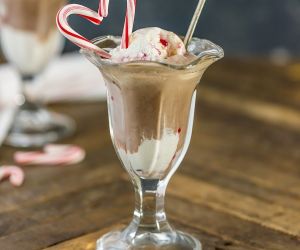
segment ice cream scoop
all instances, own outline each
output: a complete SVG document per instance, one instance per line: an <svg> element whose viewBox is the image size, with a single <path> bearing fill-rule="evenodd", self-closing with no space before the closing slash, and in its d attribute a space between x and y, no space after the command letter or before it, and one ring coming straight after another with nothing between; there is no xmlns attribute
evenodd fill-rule
<svg viewBox="0 0 300 250"><path fill-rule="evenodd" d="M165 60L175 56L178 58L178 56L184 57L186 53L186 50L182 40L175 33L168 31L162 29L157 27L150 27L137 30L130 36L129 41L129 47L125 49L118 47L110 51L111 56L111 60L115 62L125 62L138 60L157 61L165 61Z"/></svg>

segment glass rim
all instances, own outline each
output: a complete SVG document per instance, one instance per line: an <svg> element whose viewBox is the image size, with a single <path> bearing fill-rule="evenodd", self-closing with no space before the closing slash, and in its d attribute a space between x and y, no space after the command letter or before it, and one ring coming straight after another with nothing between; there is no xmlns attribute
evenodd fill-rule
<svg viewBox="0 0 300 250"><path fill-rule="evenodd" d="M98 54L91 50L87 48L81 48L79 53L89 56L93 55L94 58L97 59L97 62L108 66L133 66L139 64L147 65L152 66L162 66L179 70L184 70L192 67L198 65L200 61L204 61L210 59L218 60L224 57L224 52L222 48L214 43L206 39L202 39L195 37L191 38L191 42L196 41L196 40L201 41L202 44L206 44L210 46L210 49L204 50L198 54L196 59L186 64L175 64L164 62L159 61L143 60L136 60L125 62L113 62L108 59L101 58ZM100 36L95 38L90 41L96 45L102 41L106 40L110 40L114 41L122 39L120 36L106 35Z"/></svg>

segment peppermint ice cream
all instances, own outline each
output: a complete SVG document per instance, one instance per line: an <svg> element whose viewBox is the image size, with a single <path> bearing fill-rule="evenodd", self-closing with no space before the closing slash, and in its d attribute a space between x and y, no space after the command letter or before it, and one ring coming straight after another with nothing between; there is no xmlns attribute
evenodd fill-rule
<svg viewBox="0 0 300 250"><path fill-rule="evenodd" d="M187 52L184 45L182 41L175 33L168 31L155 27L149 27L151 28L146 28L135 31L129 38L129 47L126 49L122 49L118 47L114 49L110 52L111 56L111 60L115 62L121 62L136 61L140 60L145 61L150 61L167 62L171 61L179 63L186 61Z"/></svg>

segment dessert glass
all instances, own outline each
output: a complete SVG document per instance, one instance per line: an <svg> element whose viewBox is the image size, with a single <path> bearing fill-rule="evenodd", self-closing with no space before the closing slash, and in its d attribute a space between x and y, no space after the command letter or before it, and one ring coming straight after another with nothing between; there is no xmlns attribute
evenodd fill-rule
<svg viewBox="0 0 300 250"><path fill-rule="evenodd" d="M164 200L167 185L171 177L177 169L185 156L191 139L196 96L196 88L204 72L208 66L223 57L223 49L209 41L193 38L188 47L188 52L196 56L185 65L178 65L159 62L141 61L134 61L123 63L114 63L108 59L103 59L90 50L82 49L81 51L91 62L97 66L103 75L106 83L110 133L116 151L134 186L136 199L133 219L129 226L124 229L106 234L97 241L97 250L152 249L201 249L201 243L192 236L174 229L168 222L164 208ZM119 45L120 37L105 36L96 39L92 42L107 51Z"/></svg>
<svg viewBox="0 0 300 250"><path fill-rule="evenodd" d="M57 11L65 4L66 0L0 0L0 34L2 49L6 58L19 72L22 83L22 88L21 92L16 98L16 103L19 107L16 113L14 121L6 140L6 144L19 147L38 147L48 143L53 142L69 135L74 131L75 125L73 121L65 116L49 111L26 94L26 86L32 83L33 78L43 70L48 65L49 61L61 52L63 45L63 40L56 27L55 19Z"/></svg>

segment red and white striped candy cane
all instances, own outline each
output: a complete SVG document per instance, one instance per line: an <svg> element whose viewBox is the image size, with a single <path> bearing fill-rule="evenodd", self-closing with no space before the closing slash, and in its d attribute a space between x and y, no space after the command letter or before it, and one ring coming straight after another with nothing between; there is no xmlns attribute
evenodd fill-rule
<svg viewBox="0 0 300 250"><path fill-rule="evenodd" d="M0 169L0 181L1 181L6 178L9 178L10 183L15 186L20 186L23 184L25 175L24 174L23 170L19 167L15 166L1 166Z"/></svg>
<svg viewBox="0 0 300 250"><path fill-rule="evenodd" d="M109 0L100 0L99 6L98 13L101 17L107 17L108 15Z"/></svg>
<svg viewBox="0 0 300 250"><path fill-rule="evenodd" d="M46 146L45 146L43 151L21 152L15 152L14 157L15 161L19 164L26 165L66 165L75 164L81 162L85 157L85 151L78 146L70 145L59 145L51 144Z"/></svg>
<svg viewBox="0 0 300 250"><path fill-rule="evenodd" d="M129 38L132 32L133 28L135 14L136 4L136 0L127 0L127 8L126 15L125 19L123 32L121 44L121 48L128 48L129 44Z"/></svg>
<svg viewBox="0 0 300 250"><path fill-rule="evenodd" d="M70 15L75 14L79 15L97 25L101 24L103 17L102 17L96 12L88 8L81 5L75 4L71 4L64 7L58 12L56 20L58 28L63 35L68 39L78 46L85 49L89 49L94 51L102 57L106 58L110 58L110 54L93 44L87 39L79 34L70 27L67 20Z"/></svg>
<svg viewBox="0 0 300 250"><path fill-rule="evenodd" d="M103 17L107 17L108 15L109 0L100 0L99 4L98 13L84 6L76 4L70 4L65 6L58 12L56 20L58 28L63 35L72 42L78 46L85 49L89 49L97 53L102 57L106 58L110 58L112 56L110 54L97 46L93 44L86 38L82 36L75 31L71 28L68 22L68 17L73 14L78 15L88 20L97 25L100 25L103 19ZM127 48L129 44L129 37L132 33L133 25L135 14L136 0L127 0L127 8L124 26L121 44L121 48Z"/></svg>

